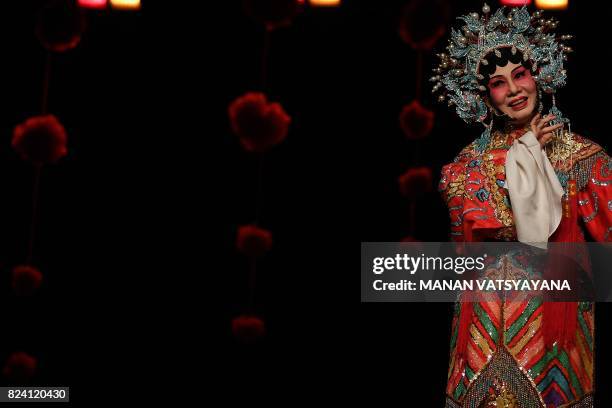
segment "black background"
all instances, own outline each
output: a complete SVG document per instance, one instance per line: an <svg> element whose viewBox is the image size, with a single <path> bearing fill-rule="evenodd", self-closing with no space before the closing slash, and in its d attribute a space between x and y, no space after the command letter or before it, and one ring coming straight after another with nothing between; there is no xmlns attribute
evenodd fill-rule
<svg viewBox="0 0 612 408"><path fill-rule="evenodd" d="M254 219L257 158L242 151L227 119L227 104L246 91L261 90L262 27L244 14L240 1L175 3L148 0L140 12L87 12L88 27L78 48L52 59L49 108L65 124L70 136L68 157L44 170L34 262L43 271L45 281L38 296L20 300L10 293L10 268L25 259L33 172L9 147L13 126L40 111L45 53L33 33L40 1L14 2L0 16L3 50L0 182L4 189L1 217L2 318L6 327L0 341L0 358L16 350L26 350L40 359L35 385L71 385L73 400L111 399L116 392L137 398L129 387L154 393L154 397L189 398L188 388L207 391L220 382L228 405L239 401L280 402L309 401L321 403L368 399L377 405L442 406L445 391L451 304L359 304L358 252L361 241L397 241L408 233L408 209L397 188L397 177L412 165L430 165L435 173L481 131L468 126L424 92L423 103L437 113L432 136L418 145L405 139L398 125L400 108L414 98L415 53L398 37L397 23L403 2L344 1L339 9L305 9L290 26L272 33L266 92L293 116L289 138L265 156L261 225L274 232L274 250L259 263L255 310L265 318L268 335L262 343L245 347L232 339L230 321L246 309L248 263L234 248L236 228ZM569 85L559 94L558 105L572 120L572 129L608 147L606 112L610 90L604 59L607 4L572 0L570 10L559 13L560 31L575 34L575 53L568 65ZM427 241L447 240L448 219L443 202L435 192L417 202L416 238ZM597 307L597 384L601 406L609 406L606 340L610 308L605 303ZM451 4L453 16L480 9L480 1L456 1ZM435 59L425 54L425 68L432 66Z"/></svg>

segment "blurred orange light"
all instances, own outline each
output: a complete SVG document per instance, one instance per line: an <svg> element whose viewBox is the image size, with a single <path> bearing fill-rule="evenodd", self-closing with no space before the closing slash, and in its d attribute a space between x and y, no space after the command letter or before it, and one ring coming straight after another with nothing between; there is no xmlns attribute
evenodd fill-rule
<svg viewBox="0 0 612 408"><path fill-rule="evenodd" d="M102 9L106 8L107 4L107 0L78 0L78 4L80 7L87 8L98 9Z"/></svg>
<svg viewBox="0 0 612 408"><path fill-rule="evenodd" d="M540 9L547 9L562 10L567 8L568 6L568 0L536 0L536 7Z"/></svg>
<svg viewBox="0 0 612 408"><path fill-rule="evenodd" d="M500 0L501 5L506 6L520 6L529 5L531 4L531 0Z"/></svg>
<svg viewBox="0 0 612 408"><path fill-rule="evenodd" d="M139 0L110 0L112 7L116 9L131 10L137 10L141 8L141 1Z"/></svg>
<svg viewBox="0 0 612 408"><path fill-rule="evenodd" d="M333 7L338 6L341 4L341 0L310 0L310 4L311 6L320 7Z"/></svg>

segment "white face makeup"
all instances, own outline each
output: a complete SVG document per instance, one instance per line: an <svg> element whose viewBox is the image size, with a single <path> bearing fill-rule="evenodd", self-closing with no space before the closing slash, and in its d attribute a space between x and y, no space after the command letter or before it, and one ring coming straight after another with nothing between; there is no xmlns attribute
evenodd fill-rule
<svg viewBox="0 0 612 408"><path fill-rule="evenodd" d="M508 62L507 66L501 67L496 67L496 70L491 76L488 83L489 94L491 102L496 109L510 117L512 122L517 125L523 125L529 122L534 113L537 99L537 86L529 70L520 64Z"/></svg>

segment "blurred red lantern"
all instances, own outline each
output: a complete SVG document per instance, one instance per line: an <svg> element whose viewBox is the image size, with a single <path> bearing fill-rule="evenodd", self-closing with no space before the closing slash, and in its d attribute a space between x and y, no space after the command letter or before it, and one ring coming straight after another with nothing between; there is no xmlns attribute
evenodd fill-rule
<svg viewBox="0 0 612 408"><path fill-rule="evenodd" d="M519 6L526 6L531 4L531 0L500 0L501 5L504 6L518 7Z"/></svg>
<svg viewBox="0 0 612 408"><path fill-rule="evenodd" d="M232 333L238 340L244 343L252 343L262 338L265 334L265 327L264 322L260 317L245 315L236 317L232 321Z"/></svg>
<svg viewBox="0 0 612 408"><path fill-rule="evenodd" d="M409 104L405 105L402 110L399 117L400 125L406 137L411 140L416 140L421 139L430 134L433 127L434 119L434 112L429 110L422 106L418 100L414 100Z"/></svg>
<svg viewBox="0 0 612 408"><path fill-rule="evenodd" d="M39 13L36 28L36 35L44 47L53 52L64 52L75 48L79 43L86 26L84 14L82 9L76 5L74 1L66 0L52 0L45 5Z"/></svg>
<svg viewBox="0 0 612 408"><path fill-rule="evenodd" d="M105 9L107 6L107 0L78 0L78 4L80 7L94 9Z"/></svg>
<svg viewBox="0 0 612 408"><path fill-rule="evenodd" d="M450 16L450 9L447 1L441 0L411 0L403 9L401 13L399 25L399 34L403 40L416 50L420 50L427 51L432 49L437 41L444 35Z"/></svg>
<svg viewBox="0 0 612 408"><path fill-rule="evenodd" d="M12 287L16 294L23 296L28 296L33 294L41 285L43 276L41 272L35 267L27 265L21 265L15 267L12 272Z"/></svg>
<svg viewBox="0 0 612 408"><path fill-rule="evenodd" d="M26 381L32 378L36 372L37 364L37 359L24 352L13 352L8 358L3 369L3 375L7 378L13 381Z"/></svg>
<svg viewBox="0 0 612 408"><path fill-rule="evenodd" d="M412 197L434 191L433 190L433 175L431 169L427 167L416 167L407 170L404 174L399 177L398 181L401 194L406 197Z"/></svg>
<svg viewBox="0 0 612 408"><path fill-rule="evenodd" d="M273 242L272 235L270 231L260 228L254 225L247 225L243 226L240 226L238 230L236 245L239 251L248 256L253 257L259 257L271 250Z"/></svg>
<svg viewBox="0 0 612 408"><path fill-rule="evenodd" d="M250 92L238 98L231 103L229 107L229 116L232 128L234 132L239 138L242 145L247 151L254 152L263 152L280 143L286 138L291 120L279 103L268 103L266 95L262 93Z"/></svg>
<svg viewBox="0 0 612 408"><path fill-rule="evenodd" d="M29 118L23 123L16 126L13 133L12 146L20 155L25 160L31 161L36 164L54 163L67 154L67 135L65 129L55 116L51 115L43 115Z"/></svg>
<svg viewBox="0 0 612 408"><path fill-rule="evenodd" d="M271 30L279 27L288 26L301 9L304 1L298 0L243 0L244 10L248 15L257 21L265 25L267 29Z"/></svg>

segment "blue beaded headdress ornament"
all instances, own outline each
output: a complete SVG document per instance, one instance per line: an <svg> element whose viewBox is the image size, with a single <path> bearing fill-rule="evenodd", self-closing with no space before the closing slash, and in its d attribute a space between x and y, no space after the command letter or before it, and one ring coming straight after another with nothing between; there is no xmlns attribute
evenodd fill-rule
<svg viewBox="0 0 612 408"><path fill-rule="evenodd" d="M479 122L483 123L490 113L488 107L483 98L486 89L479 81L485 78L478 72L481 65L490 63L484 58L491 52L499 53L498 49L508 47L514 55L519 49L525 60L531 63L534 78L540 90L553 95L553 107L551 111L561 120L565 121L554 104L554 92L566 84L566 72L563 65L567 53L572 52L571 48L560 43L573 37L569 35L556 36L551 32L556 29L558 23L553 19L544 19L540 10L530 14L526 7L508 9L501 7L491 17L489 5L485 4L482 10L484 15L473 13L457 18L465 22L460 29L451 29L451 38L447 47L448 53L437 54L440 59L440 64L435 70L431 81L436 83L433 88L433 92L443 92L437 97L440 102L448 101L449 106L455 105L457 114L467 123Z"/></svg>

